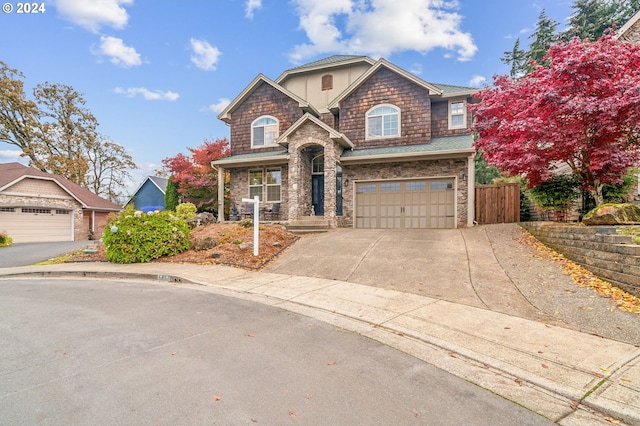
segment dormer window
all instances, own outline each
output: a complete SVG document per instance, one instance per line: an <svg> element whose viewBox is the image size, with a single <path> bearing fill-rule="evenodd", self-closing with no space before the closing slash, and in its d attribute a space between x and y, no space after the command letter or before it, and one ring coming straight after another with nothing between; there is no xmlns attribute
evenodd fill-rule
<svg viewBox="0 0 640 426"><path fill-rule="evenodd" d="M327 74L323 76L322 75L321 84L322 88L321 89L322 91L329 90L333 89L333 77L331 74Z"/></svg>
<svg viewBox="0 0 640 426"><path fill-rule="evenodd" d="M458 101L449 101L449 129L461 129L467 127L466 112L466 103L463 99Z"/></svg>
<svg viewBox="0 0 640 426"><path fill-rule="evenodd" d="M252 148L274 145L278 135L278 120L270 116L263 116L252 122Z"/></svg>
<svg viewBox="0 0 640 426"><path fill-rule="evenodd" d="M400 136L400 109L390 104L377 105L366 113L366 139L394 137Z"/></svg>

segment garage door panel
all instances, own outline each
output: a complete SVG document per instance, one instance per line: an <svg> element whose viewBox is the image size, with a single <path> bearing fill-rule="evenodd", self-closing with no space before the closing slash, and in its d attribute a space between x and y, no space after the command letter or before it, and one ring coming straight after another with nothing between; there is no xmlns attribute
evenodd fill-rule
<svg viewBox="0 0 640 426"><path fill-rule="evenodd" d="M420 180L394 180L360 183L356 183L356 218L355 225L359 228L403 228L407 229L430 228L455 228L455 192L452 179L422 179Z"/></svg>
<svg viewBox="0 0 640 426"><path fill-rule="evenodd" d="M42 212L49 209L39 209L25 208L23 212L20 208L15 208L13 212L0 211L0 230L5 230L15 243L32 242L41 242L72 241L72 225L70 212L52 209L50 213Z"/></svg>

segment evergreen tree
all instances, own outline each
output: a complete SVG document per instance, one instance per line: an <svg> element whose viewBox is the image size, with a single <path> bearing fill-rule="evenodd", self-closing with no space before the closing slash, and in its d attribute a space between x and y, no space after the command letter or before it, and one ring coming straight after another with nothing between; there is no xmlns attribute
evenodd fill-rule
<svg viewBox="0 0 640 426"><path fill-rule="evenodd" d="M175 211L177 206L180 202L180 198L177 185L173 180L173 176L170 176L168 180L165 192L165 209L169 211Z"/></svg>
<svg viewBox="0 0 640 426"><path fill-rule="evenodd" d="M576 0L572 6L574 13L570 16L569 28L561 34L561 38L566 41L576 37L585 40L595 41L603 35L609 30L615 27L620 28L638 9L638 0Z"/></svg>
<svg viewBox="0 0 640 426"><path fill-rule="evenodd" d="M506 64L511 65L510 74L511 78L515 79L522 76L526 74L528 62L528 57L526 52L520 48L520 40L519 37L516 41L512 50L504 52L504 56L500 58L502 62Z"/></svg>
<svg viewBox="0 0 640 426"><path fill-rule="evenodd" d="M527 55L529 62L534 62L540 65L547 66L548 64L543 60L548 51L550 46L555 43L558 39L556 32L559 23L547 16L545 11L543 8L539 16L535 31L531 35L529 38L533 40L530 45ZM529 71L532 71L536 66L528 63L527 67Z"/></svg>

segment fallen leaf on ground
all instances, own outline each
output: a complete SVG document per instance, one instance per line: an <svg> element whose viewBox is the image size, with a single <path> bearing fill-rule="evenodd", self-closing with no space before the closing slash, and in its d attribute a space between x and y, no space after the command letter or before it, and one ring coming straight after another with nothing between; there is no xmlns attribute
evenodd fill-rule
<svg viewBox="0 0 640 426"><path fill-rule="evenodd" d="M542 254L542 258L555 260L566 274L580 287L587 287L591 289L601 296L611 299L619 309L623 311L638 314L640 315L640 298L632 295L595 276L595 275L583 267L566 258L561 254L555 251L542 243L526 230L522 229L523 237L517 240L532 247L538 252Z"/></svg>
<svg viewBox="0 0 640 426"><path fill-rule="evenodd" d="M213 398L214 401L218 401L222 399L221 398L219 395L214 395Z"/></svg>

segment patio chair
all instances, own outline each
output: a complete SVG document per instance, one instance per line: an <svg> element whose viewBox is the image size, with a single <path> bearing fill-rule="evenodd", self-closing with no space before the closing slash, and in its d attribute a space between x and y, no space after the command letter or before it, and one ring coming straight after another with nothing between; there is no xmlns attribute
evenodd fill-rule
<svg viewBox="0 0 640 426"><path fill-rule="evenodd" d="M254 208L252 204L244 204L242 208L241 215L242 219L249 218L253 218L254 210Z"/></svg>
<svg viewBox="0 0 640 426"><path fill-rule="evenodd" d="M279 219L280 203L276 203L272 205L271 209L267 210L264 211L264 214L265 220L277 220Z"/></svg>

